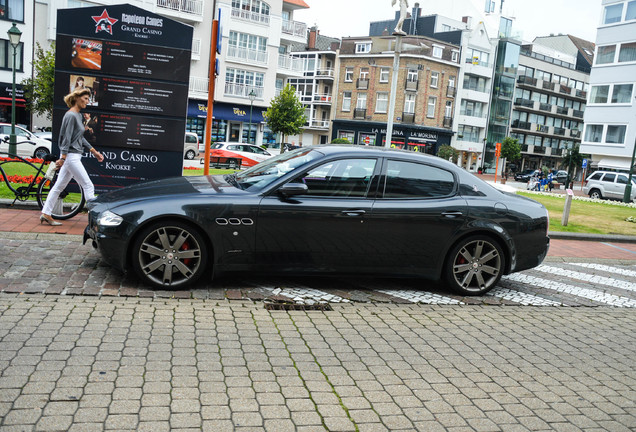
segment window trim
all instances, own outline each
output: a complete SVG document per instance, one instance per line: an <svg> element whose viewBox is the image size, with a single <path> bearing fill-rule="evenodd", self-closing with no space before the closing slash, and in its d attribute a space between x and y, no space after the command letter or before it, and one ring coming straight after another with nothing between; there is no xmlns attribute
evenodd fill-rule
<svg viewBox="0 0 636 432"><path fill-rule="evenodd" d="M344 80L344 82L353 82L354 68L355 67L345 67ZM350 76L350 78L348 80L347 77ZM350 75L349 74L350 71Z"/></svg>
<svg viewBox="0 0 636 432"><path fill-rule="evenodd" d="M427 104L426 115L427 118L435 118L435 113L437 105L437 99L439 99L435 96L429 96L427 100ZM432 103L433 111L432 116L429 112L431 105L431 100L433 100L433 105Z"/></svg>
<svg viewBox="0 0 636 432"><path fill-rule="evenodd" d="M601 84L601 83L590 86L589 93L589 97L586 106L632 106L634 95L635 97L634 89L636 86L633 82L619 82L615 83L609 83ZM632 90L631 94L629 98L629 102L615 102L615 103L611 101L613 96L615 87L622 85L632 85ZM605 86L609 87L608 88L607 102L592 102L593 89L596 87L603 87Z"/></svg>
<svg viewBox="0 0 636 432"><path fill-rule="evenodd" d="M376 94L375 113L377 113L384 114L388 112L389 98L389 93L387 92L376 92ZM380 111L379 112L378 107L380 100L380 96L383 95L387 98L382 101L386 104L386 108L384 111Z"/></svg>
<svg viewBox="0 0 636 432"><path fill-rule="evenodd" d="M389 82L390 74L390 68L388 67L382 67L380 68L379 81L381 83L387 83ZM386 73L386 80L383 80L383 75L385 71Z"/></svg>
<svg viewBox="0 0 636 432"><path fill-rule="evenodd" d="M372 46L372 41L359 41L355 43L355 54L366 54L370 53Z"/></svg>
<svg viewBox="0 0 636 432"><path fill-rule="evenodd" d="M433 88L438 88L439 86L440 77L440 73L435 71L432 71L431 74L430 87Z"/></svg>
<svg viewBox="0 0 636 432"><path fill-rule="evenodd" d="M439 59L443 58L444 48L445 47L440 45L434 44L432 44L431 56L435 58L439 58ZM439 55L440 56L436 55L436 51L439 50Z"/></svg>

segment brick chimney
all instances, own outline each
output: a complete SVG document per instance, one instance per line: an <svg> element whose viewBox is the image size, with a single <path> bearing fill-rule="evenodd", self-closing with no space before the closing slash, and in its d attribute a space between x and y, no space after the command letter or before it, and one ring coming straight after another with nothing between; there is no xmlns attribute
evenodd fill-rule
<svg viewBox="0 0 636 432"><path fill-rule="evenodd" d="M316 50L316 44L319 33L319 31L316 26L314 26L310 28L309 32L308 41L308 45L307 49L310 50Z"/></svg>

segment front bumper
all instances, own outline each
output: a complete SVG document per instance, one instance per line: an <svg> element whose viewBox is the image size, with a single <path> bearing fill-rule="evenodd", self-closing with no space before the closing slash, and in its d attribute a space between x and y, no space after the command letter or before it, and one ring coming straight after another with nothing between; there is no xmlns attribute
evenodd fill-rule
<svg viewBox="0 0 636 432"><path fill-rule="evenodd" d="M127 271L127 262L126 258L127 244L126 242L114 236L101 232L96 224L91 224L91 219L89 215L89 222L84 231L83 240L83 244L90 240L93 247L99 251L103 259L111 266L123 271Z"/></svg>

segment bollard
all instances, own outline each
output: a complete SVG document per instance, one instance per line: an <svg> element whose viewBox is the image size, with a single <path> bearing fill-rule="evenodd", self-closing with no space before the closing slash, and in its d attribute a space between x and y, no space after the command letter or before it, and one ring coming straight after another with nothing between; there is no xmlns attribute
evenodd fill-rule
<svg viewBox="0 0 636 432"><path fill-rule="evenodd" d="M571 204L573 196L573 192L571 188L566 190L565 204L562 219L562 223L561 221L562 226L567 226L569 217Z"/></svg>

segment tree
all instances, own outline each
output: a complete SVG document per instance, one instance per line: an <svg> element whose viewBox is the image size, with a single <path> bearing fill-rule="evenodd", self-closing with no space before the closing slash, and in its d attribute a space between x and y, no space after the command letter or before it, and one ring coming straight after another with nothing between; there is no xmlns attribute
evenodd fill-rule
<svg viewBox="0 0 636 432"><path fill-rule="evenodd" d="M265 114L269 128L274 132L282 134L281 141L281 154L284 148L283 144L286 136L299 134L307 121L305 113L305 108L296 96L295 89L288 84L281 92L281 93L272 100L270 105Z"/></svg>
<svg viewBox="0 0 636 432"><path fill-rule="evenodd" d="M579 151L579 144L574 144L571 149L565 151L562 161L567 170L566 188L569 188L571 182L574 176L577 167L581 166L583 161L584 157Z"/></svg>
<svg viewBox="0 0 636 432"><path fill-rule="evenodd" d="M30 112L40 115L46 115L47 119L51 119L53 107L55 60L55 46L54 42L49 49L45 51L38 42L36 43L35 58L33 62L34 75L22 81L27 107Z"/></svg>
<svg viewBox="0 0 636 432"><path fill-rule="evenodd" d="M454 163L458 163L457 162L459 155L458 151L451 146L449 145L443 145L438 148L437 156L443 159L451 161Z"/></svg>
<svg viewBox="0 0 636 432"><path fill-rule="evenodd" d="M504 160L502 170L505 176L506 170L506 164L508 161L512 163L520 159L521 157L521 145L519 144L517 139L510 137L505 137L501 144L501 156Z"/></svg>

